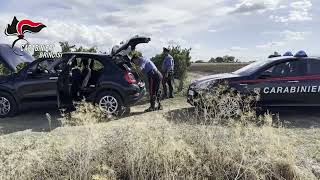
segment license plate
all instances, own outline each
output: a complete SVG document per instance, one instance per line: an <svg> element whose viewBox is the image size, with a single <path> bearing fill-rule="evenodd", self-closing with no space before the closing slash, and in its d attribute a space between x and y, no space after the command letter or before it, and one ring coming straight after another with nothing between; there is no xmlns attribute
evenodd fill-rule
<svg viewBox="0 0 320 180"><path fill-rule="evenodd" d="M188 94L191 96L194 96L194 91L190 90L189 90Z"/></svg>

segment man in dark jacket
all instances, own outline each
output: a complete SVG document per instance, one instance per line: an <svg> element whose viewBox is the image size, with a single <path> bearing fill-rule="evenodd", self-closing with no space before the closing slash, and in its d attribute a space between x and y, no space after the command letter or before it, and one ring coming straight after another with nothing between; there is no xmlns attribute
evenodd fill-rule
<svg viewBox="0 0 320 180"><path fill-rule="evenodd" d="M167 83L169 87L169 98L173 98L173 83L174 65L174 61L173 57L169 54L170 50L167 48L163 48L163 52L165 57L164 58L162 65L162 69L163 81L162 80L163 88L163 92L164 90L163 97L164 99L168 97L167 87Z"/></svg>
<svg viewBox="0 0 320 180"><path fill-rule="evenodd" d="M71 80L72 84L71 88L71 92L73 100L80 100L80 94L79 94L80 92L82 79L81 76L81 71L77 64L77 61L75 60L72 62L71 69L72 67L71 72Z"/></svg>
<svg viewBox="0 0 320 180"><path fill-rule="evenodd" d="M160 85L162 80L162 76L153 62L148 59L145 58L138 54L134 54L132 57L132 62L140 68L140 69L147 78L148 78L149 86L150 106L145 112L149 112L159 110L163 109L162 108L160 101L160 91L159 93ZM155 105L157 101L158 105L157 108Z"/></svg>

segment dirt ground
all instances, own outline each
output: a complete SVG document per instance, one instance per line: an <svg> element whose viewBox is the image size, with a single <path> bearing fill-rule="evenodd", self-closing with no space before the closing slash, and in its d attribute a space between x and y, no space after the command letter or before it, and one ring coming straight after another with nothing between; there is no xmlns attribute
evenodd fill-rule
<svg viewBox="0 0 320 180"><path fill-rule="evenodd" d="M18 116L11 118L0 119L0 134L9 134L21 131L25 131L40 132L47 131L54 128L59 126L60 124L57 119L61 117L60 112L53 107L52 108L48 107L43 109L35 109L23 112L21 112ZM281 121L284 121L286 126L289 128L308 129L320 129L320 111L316 108L309 108L301 109L292 108L288 109L275 109L273 113L279 116ZM177 114L184 114L183 111L189 110L193 108L185 101L187 100L183 97L179 97L174 99L164 101L164 110L160 112L164 114L169 112L173 112ZM129 116L135 116L144 114L143 111L147 108L148 104L138 105L131 108L131 112ZM51 123L48 119L48 114L51 118Z"/></svg>
<svg viewBox="0 0 320 180"><path fill-rule="evenodd" d="M57 119L61 116L59 111L54 107L48 107L40 109L33 109L21 112L20 114L12 118L8 118L0 119L0 134L8 134L21 131L27 131L40 132L47 131L60 125ZM284 121L287 127L292 128L320 128L320 111L316 108L305 108L301 109L293 108L284 108L282 109L274 109L273 112L275 116L279 115L281 121ZM161 113L166 113L174 108L177 111L182 111L192 107L186 102L186 98L180 97L172 100L168 100L164 101L164 109ZM130 116L133 116L143 114L144 109L147 108L147 104L142 105L138 105L131 108L131 112ZM207 75L207 73L190 73L189 76L190 80L196 79L202 76ZM48 120L48 114L50 117L51 121Z"/></svg>

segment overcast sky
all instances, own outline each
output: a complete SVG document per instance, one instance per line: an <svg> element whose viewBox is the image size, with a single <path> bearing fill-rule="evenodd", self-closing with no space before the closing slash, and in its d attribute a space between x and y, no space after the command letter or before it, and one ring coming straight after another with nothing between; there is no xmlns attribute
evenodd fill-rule
<svg viewBox="0 0 320 180"><path fill-rule="evenodd" d="M100 51L110 51L111 47L119 42L137 34L150 36L152 40L151 44L138 46L145 56L150 57L157 53L161 52L163 46L175 45L179 44L183 47L191 47L193 60L209 58L229 54L246 61L265 57L276 50L282 53L288 50L295 52L302 49L313 55L319 55L319 30L320 4L319 0L200 0L106 0L41 0L12 0L0 2L0 29L4 30L7 24L11 22L15 15L20 20L27 18L34 21L44 23L47 27L37 34L25 34L30 43L56 43L60 41L68 41L73 44L88 46L97 46ZM10 43L17 37L6 37L4 33L0 37L0 43Z"/></svg>

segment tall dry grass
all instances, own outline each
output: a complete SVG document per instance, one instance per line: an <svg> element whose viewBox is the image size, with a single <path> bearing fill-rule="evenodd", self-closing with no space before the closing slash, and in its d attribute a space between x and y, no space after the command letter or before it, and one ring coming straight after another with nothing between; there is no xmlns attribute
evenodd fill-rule
<svg viewBox="0 0 320 180"><path fill-rule="evenodd" d="M159 121L140 121L121 124L116 122L101 126L72 127L35 137L27 137L16 139L1 137L0 176L4 179L180 179L277 179L315 179L308 170L297 166L295 155L290 144L286 138L280 135L281 129L276 129L269 127L260 128L248 126L233 127L211 126L180 125Z"/></svg>
<svg viewBox="0 0 320 180"><path fill-rule="evenodd" d="M223 121L218 121L214 115L209 116L202 112L198 114L194 112L178 110L185 121L173 121L179 118L173 114L152 113L99 124L94 124L102 120L96 114L93 106L83 106L74 113L72 118L77 119L66 127L60 128L48 133L40 133L36 135L24 134L12 136L0 136L0 179L251 179L317 179L310 170L298 164L295 152L288 138L282 135L283 128L275 128L266 122L257 126L256 122L239 123L252 116L245 116L243 111L238 117L241 121L235 119L233 124L227 124ZM70 126L78 123L83 126ZM207 123L210 119L213 123Z"/></svg>

